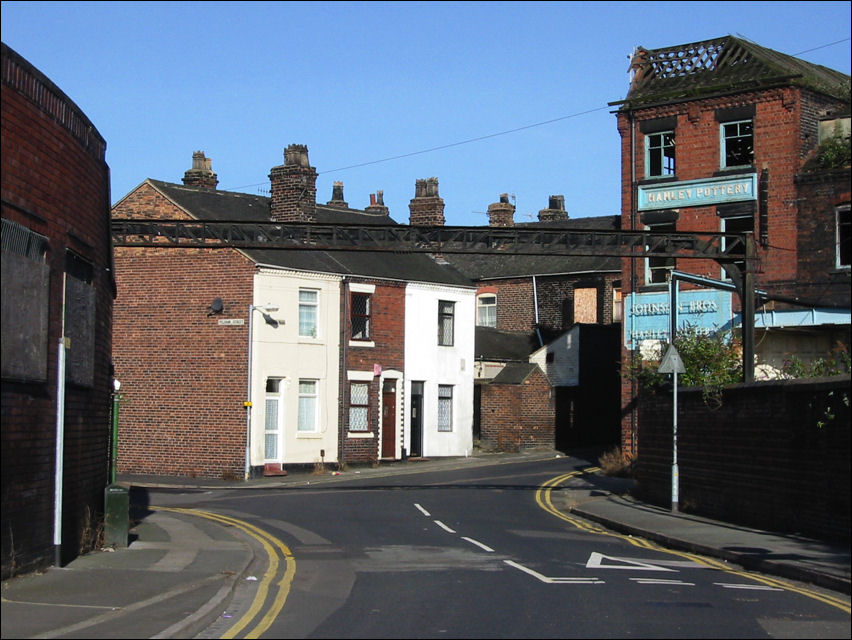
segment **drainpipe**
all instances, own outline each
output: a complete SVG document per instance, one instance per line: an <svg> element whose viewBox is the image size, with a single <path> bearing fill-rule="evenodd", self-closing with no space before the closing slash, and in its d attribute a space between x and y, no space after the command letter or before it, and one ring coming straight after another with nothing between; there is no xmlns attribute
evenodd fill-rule
<svg viewBox="0 0 852 640"><path fill-rule="evenodd" d="M64 426L65 408L65 391L66 339L64 335L65 321L65 303L66 275L63 270L60 313L61 321L57 355L56 415L55 469L54 486L54 563L56 567L61 567L62 521L63 509Z"/></svg>
<svg viewBox="0 0 852 640"><path fill-rule="evenodd" d="M628 111L630 122L630 160L631 182L630 202L631 232L636 231L636 181L635 158L635 118L632 109ZM635 258L631 258L630 269L630 304L629 343L631 347L631 368L635 371L636 347L633 338L635 330L635 317L633 313L635 306L635 281L636 277ZM635 456L637 452L636 442L637 426L636 406L631 409L631 453ZM631 376L631 399L635 399L637 395L637 388L635 376Z"/></svg>
<svg viewBox="0 0 852 640"><path fill-rule="evenodd" d="M532 280L534 299L534 320L537 334L540 346L543 346L543 341L540 330L539 325L538 299L537 295L537 291L536 276L532 275Z"/></svg>
<svg viewBox="0 0 852 640"><path fill-rule="evenodd" d="M253 340L253 317L254 305L250 303L248 313L248 342L247 365L247 392L244 404L246 411L246 427L245 450L244 473L244 480L248 480L250 473L250 450L251 428L252 388L252 362Z"/></svg>

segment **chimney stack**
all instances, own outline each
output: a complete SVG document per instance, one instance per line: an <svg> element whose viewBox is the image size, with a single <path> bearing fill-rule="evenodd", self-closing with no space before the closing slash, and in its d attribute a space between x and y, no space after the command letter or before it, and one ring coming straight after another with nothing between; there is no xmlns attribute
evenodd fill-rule
<svg viewBox="0 0 852 640"><path fill-rule="evenodd" d="M489 226L496 227L509 227L514 226L513 216L515 210L515 206L509 202L509 195L505 193L500 194L499 202L488 205Z"/></svg>
<svg viewBox="0 0 852 640"><path fill-rule="evenodd" d="M377 190L376 194L370 194L370 205L365 208L365 212L375 215L388 216L389 214L389 209L384 205L383 198L383 190Z"/></svg>
<svg viewBox="0 0 852 640"><path fill-rule="evenodd" d="M333 184L332 200L328 201L327 205L340 208L348 208L348 203L344 201L343 190L343 183L339 181L335 181Z"/></svg>
<svg viewBox="0 0 852 640"><path fill-rule="evenodd" d="M191 187L197 187L215 190L218 183L217 175L211 169L212 163L211 159L206 158L203 151L194 151L192 157L192 168L186 171L183 178L183 185Z"/></svg>
<svg viewBox="0 0 852 640"><path fill-rule="evenodd" d="M552 195L549 199L549 205L547 209L543 209L539 211L538 218L540 222L553 222L570 219L565 209L564 200L564 195Z"/></svg>
<svg viewBox="0 0 852 640"><path fill-rule="evenodd" d="M444 210L444 202L438 195L438 178L433 177L426 179L416 179L415 196L409 203L410 215L410 226L441 226L445 225Z"/></svg>
<svg viewBox="0 0 852 640"><path fill-rule="evenodd" d="M269 176L271 189L270 213L273 221L282 222L301 222L310 223L316 221L316 188L317 170L309 164L307 145L291 144L284 150L285 164L271 168Z"/></svg>

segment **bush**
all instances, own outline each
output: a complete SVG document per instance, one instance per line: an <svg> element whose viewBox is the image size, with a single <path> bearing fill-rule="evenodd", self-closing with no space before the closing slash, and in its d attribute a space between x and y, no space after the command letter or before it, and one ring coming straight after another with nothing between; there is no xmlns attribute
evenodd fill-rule
<svg viewBox="0 0 852 640"><path fill-rule="evenodd" d="M614 477L632 477L635 458L633 454L629 453L622 453L620 447L616 447L602 455L599 459L599 465L604 475Z"/></svg>
<svg viewBox="0 0 852 640"><path fill-rule="evenodd" d="M709 406L719 406L721 402L721 393L724 386L742 381L742 351L740 341L727 333L708 334L694 326L688 326L678 332L674 344L684 364L685 373L678 375L678 385L693 387L701 387L705 403ZM627 376L635 376L642 390L653 392L668 385L671 376L658 372L660 360L644 360L639 356L633 360L636 364L626 368Z"/></svg>

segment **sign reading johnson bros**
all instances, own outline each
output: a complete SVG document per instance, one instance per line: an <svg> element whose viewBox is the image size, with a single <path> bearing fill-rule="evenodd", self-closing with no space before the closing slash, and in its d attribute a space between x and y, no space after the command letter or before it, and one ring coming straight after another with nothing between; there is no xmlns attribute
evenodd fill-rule
<svg viewBox="0 0 852 640"><path fill-rule="evenodd" d="M668 341L670 332L670 298L668 293L643 293L625 297L624 339L626 348L637 348L644 340ZM678 329L690 327L705 335L731 329L732 322L731 293L727 291L698 289L678 292Z"/></svg>
<svg viewBox="0 0 852 640"><path fill-rule="evenodd" d="M658 184L652 186L646 185L638 187L638 207L639 211L711 205L757 200L757 173L735 176Z"/></svg>

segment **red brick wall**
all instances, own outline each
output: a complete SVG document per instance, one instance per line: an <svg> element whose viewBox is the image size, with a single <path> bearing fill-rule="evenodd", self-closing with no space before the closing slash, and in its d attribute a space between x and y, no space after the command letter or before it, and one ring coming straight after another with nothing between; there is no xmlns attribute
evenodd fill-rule
<svg viewBox="0 0 852 640"><path fill-rule="evenodd" d="M732 386L724 391L722 406L711 410L705 405L700 389L680 389L678 396L678 457L680 510L712 518L759 528L848 541L850 533L850 420L849 408L850 380L846 378L766 382ZM637 475L639 496L661 506L671 506L672 422L672 393L643 396L640 405L642 433L638 448Z"/></svg>
<svg viewBox="0 0 852 640"><path fill-rule="evenodd" d="M634 172L637 183L644 179L644 137L638 124L645 120L676 117L677 165L677 180L711 179L719 169L719 124L714 116L717 109L754 105L754 165L756 173L768 169L767 226L761 229L759 212L755 212L755 239L765 235L768 242L757 245L756 287L773 293L792 294L809 288L801 279L800 252L807 247L799 239L800 210L796 178L806 156L816 146L818 118L827 109L841 107L840 102L819 96L803 89L788 87L660 106L634 112L635 128L631 127L627 112L618 114L618 129L621 136L622 169L622 229L643 229L638 212L633 214ZM680 208L677 231L721 231L721 222L714 207ZM624 380L622 399L622 448L634 451L637 428L634 401L635 390L629 380ZM644 288L644 260L625 258L622 262L624 296ZM722 275L721 267L714 261L692 259L678 261L677 269L717 279ZM622 361L626 366L630 361L632 354L624 349ZM734 295L734 309L739 309L739 299ZM683 289L694 288L684 284Z"/></svg>
<svg viewBox="0 0 852 640"><path fill-rule="evenodd" d="M522 384L512 384L490 383L481 385L481 428L480 441L483 449L505 452L516 452L524 449L537 448L554 448L555 407L548 379L540 369L536 368Z"/></svg>
<svg viewBox="0 0 852 640"><path fill-rule="evenodd" d="M168 248L159 249L115 248L118 287L114 343L116 377L122 382L121 393L118 469L121 473L233 478L244 477L246 423L245 402L247 379L248 309L251 301L254 266L235 250ZM215 298L222 298L225 311L220 315L209 315L208 307ZM218 324L220 319L242 319L245 324L233 326Z"/></svg>
<svg viewBox="0 0 852 640"><path fill-rule="evenodd" d="M68 384L65 391L61 562L67 562L79 553L87 532L96 528L103 512L104 489L109 479L110 367L113 291L109 221L109 171L104 159L105 142L79 108L45 76L3 44L2 63L2 217L49 238L48 264L50 269L46 381L35 383L4 379L2 387L2 578L52 565L55 555L53 539L57 377L57 349L61 332L62 291L67 249L71 249L93 265L95 304L94 352L88 355L95 368L92 388Z"/></svg>
<svg viewBox="0 0 852 640"><path fill-rule="evenodd" d="M405 283L390 283L386 281L357 280L361 283L376 285L371 301L371 336L374 347L349 347L351 333L349 309L350 305L348 298L341 299L341 308L346 310L346 323L341 339L345 356L342 360L341 378L343 385L340 397L340 418L342 445L342 459L348 463L377 462L380 451L380 416L379 407L381 392L380 377L376 376L370 385L369 399L370 409L370 430L374 438L347 438L349 403L349 392L346 371L373 371L375 365L379 365L382 370L404 370ZM349 296L349 288L344 286L341 296Z"/></svg>
<svg viewBox="0 0 852 640"><path fill-rule="evenodd" d="M835 237L836 231L836 215L835 210L838 205L850 203L850 168L842 170L799 176L799 208L797 241L799 258L796 287L780 291L789 295L797 294L805 299L812 300L824 306L835 305L850 307L850 268L838 269L836 265Z"/></svg>

